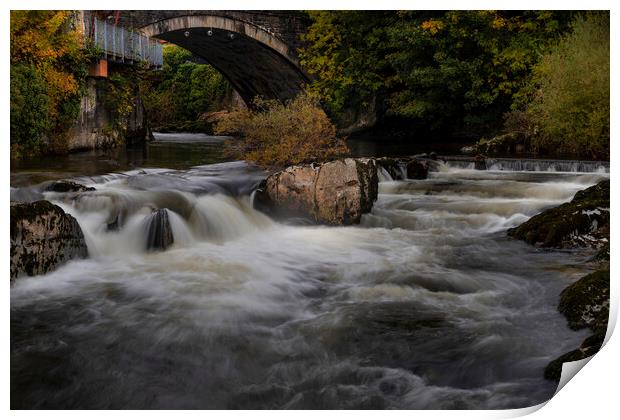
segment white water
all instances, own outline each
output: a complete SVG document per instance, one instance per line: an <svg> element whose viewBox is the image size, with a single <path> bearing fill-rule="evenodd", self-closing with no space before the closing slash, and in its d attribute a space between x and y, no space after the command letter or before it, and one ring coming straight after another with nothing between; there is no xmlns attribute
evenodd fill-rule
<svg viewBox="0 0 620 420"><path fill-rule="evenodd" d="M12 406L38 408L513 408L533 405L552 397L554 384L543 379L543 369L549 361L578 345L588 332L572 332L555 308L560 290L583 274L577 264L588 255L540 251L505 237L505 231L545 208L571 199L574 193L597 182L609 174L479 171L445 166L424 181L390 181L383 173L378 202L358 227L295 226L273 221L250 207L250 192L263 175L241 162L196 167L188 171L148 170L78 180L98 188L74 201L62 195L45 194L77 218L85 234L91 259L71 262L49 275L19 280L11 290L12 350ZM168 207L175 244L164 252L145 253L145 220L154 208ZM119 231L108 231L107 226L118 214L122 222Z"/></svg>

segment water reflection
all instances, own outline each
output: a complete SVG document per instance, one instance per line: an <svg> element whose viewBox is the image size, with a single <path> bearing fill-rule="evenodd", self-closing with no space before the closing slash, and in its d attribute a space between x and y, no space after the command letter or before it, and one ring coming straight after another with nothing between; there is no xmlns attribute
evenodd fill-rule
<svg viewBox="0 0 620 420"><path fill-rule="evenodd" d="M73 178L79 176L91 176L129 170L137 168L150 168L155 167L177 169L185 169L195 166L225 161L221 145L227 137L219 136L210 136L203 134L181 133L168 134L160 133L154 133L155 140L141 146L130 146L107 150L94 150L75 153L62 156L44 156L11 162L11 187L21 187L56 179Z"/></svg>

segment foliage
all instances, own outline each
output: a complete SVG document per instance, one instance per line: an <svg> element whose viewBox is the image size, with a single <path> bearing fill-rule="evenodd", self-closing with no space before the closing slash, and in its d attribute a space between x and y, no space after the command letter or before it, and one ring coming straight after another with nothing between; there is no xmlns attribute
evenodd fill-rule
<svg viewBox="0 0 620 420"><path fill-rule="evenodd" d="M134 110L135 106L135 92L137 88L136 84L132 78L125 76L122 72L118 72L109 75L105 87L104 100L106 104L106 109L111 110L112 126L119 127Z"/></svg>
<svg viewBox="0 0 620 420"><path fill-rule="evenodd" d="M429 128L454 134L466 129L472 136L500 126L503 113L509 109L514 97L518 95L532 67L538 60L543 47L566 28L570 15L564 12L540 11L519 12L513 11L419 11L393 12L323 11L310 13L312 23L304 39L309 45L300 51L303 66L317 78L309 88L318 93L330 112L337 116L345 107L364 106L374 95L384 98L383 108L388 116L404 117L416 121Z"/></svg>
<svg viewBox="0 0 620 420"><path fill-rule="evenodd" d="M229 154L242 159L253 161L262 166L284 166L306 162L321 161L340 156L348 151L344 141L336 136L336 128L319 105L314 95L301 95L285 105L275 100L271 101L256 99L254 103L256 110L243 110L232 113L229 117L221 120L216 124L215 134L235 134L241 136L240 140L231 140L227 144Z"/></svg>
<svg viewBox="0 0 620 420"><path fill-rule="evenodd" d="M388 42L386 28L394 24L397 16L392 12L370 11L308 11L312 23L302 38L308 45L299 51L302 65L315 79L309 87L310 91L318 94L330 114L337 118L345 107L368 105L374 94L384 87L390 86L393 78L385 57L388 51Z"/></svg>
<svg viewBox="0 0 620 420"><path fill-rule="evenodd" d="M11 136L12 150L18 154L25 155L42 152L46 145L44 139L49 138L48 147L62 148L61 140L65 131L73 124L79 110L80 97L84 92L84 85L90 53L78 32L70 27L71 11L31 11L19 10L11 11L10 30L11 56ZM34 83L30 88L27 83Z"/></svg>
<svg viewBox="0 0 620 420"><path fill-rule="evenodd" d="M49 99L45 82L33 66L24 64L11 65L10 79L10 113L11 147L14 153L19 153L19 148L35 153L39 152L43 140L42 136L47 132L50 126L49 111Z"/></svg>
<svg viewBox="0 0 620 420"><path fill-rule="evenodd" d="M219 72L209 65L192 62L194 58L191 52L174 45L165 45L164 50L164 63L161 80L153 83L151 88L145 91L144 100L145 106L152 123L158 127L175 125L180 121L195 121L202 113L221 109L226 97L231 91L230 85Z"/></svg>
<svg viewBox="0 0 620 420"><path fill-rule="evenodd" d="M527 114L541 133L536 138L538 144L550 149L596 158L609 158L610 112L610 25L608 12L597 12L577 17L572 25L572 32L563 38L546 53L535 67L531 84L525 91L530 94L531 102L526 105Z"/></svg>

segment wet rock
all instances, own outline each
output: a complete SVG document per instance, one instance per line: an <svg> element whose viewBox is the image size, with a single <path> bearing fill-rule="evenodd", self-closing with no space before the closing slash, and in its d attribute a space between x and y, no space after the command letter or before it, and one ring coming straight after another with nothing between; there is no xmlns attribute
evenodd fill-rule
<svg viewBox="0 0 620 420"><path fill-rule="evenodd" d="M154 210L147 221L146 248L149 251L165 250L171 246L174 242L174 237L170 223L167 209L166 208Z"/></svg>
<svg viewBox="0 0 620 420"><path fill-rule="evenodd" d="M62 181L55 181L47 185L44 189L46 191L62 193L73 192L79 192L94 191L96 188L85 186L76 182L70 181L60 180Z"/></svg>
<svg viewBox="0 0 620 420"><path fill-rule="evenodd" d="M88 256L88 252L83 233L78 223L71 215L67 214L59 207L47 201L42 200L31 203L11 203L10 229L11 243L10 277L12 281L18 277L24 275L32 276L46 273L53 270L62 263L74 258L84 258Z"/></svg>
<svg viewBox="0 0 620 420"><path fill-rule="evenodd" d="M508 230L508 235L525 241L530 244L545 247L554 247L559 248L587 246L597 248L603 248L609 244L610 206L610 180L605 180L592 187L578 192L570 202L545 211L533 217L518 227Z"/></svg>
<svg viewBox="0 0 620 420"><path fill-rule="evenodd" d="M428 177L429 165L424 161L416 159L411 159L407 164L406 168L407 178L410 179L425 179Z"/></svg>
<svg viewBox="0 0 620 420"><path fill-rule="evenodd" d="M479 170L487 170L486 159L486 157L482 155L477 155L474 159L474 169Z"/></svg>
<svg viewBox="0 0 620 420"><path fill-rule="evenodd" d="M598 270L582 278L565 289L561 294L558 309L567 319L570 328L575 329L590 328L594 331L601 328L605 329L609 318L610 280L609 269L605 270Z"/></svg>
<svg viewBox="0 0 620 420"><path fill-rule="evenodd" d="M362 214L370 212L378 193L378 182L376 162L372 159L356 159L348 158L320 164L301 165L289 167L268 177L259 187L255 195L254 206L261 211L281 217L304 217L316 223L332 225L347 225L359 223Z"/></svg>
<svg viewBox="0 0 620 420"><path fill-rule="evenodd" d="M599 351L603 344L605 336L605 331L600 331L585 339L578 349L568 352L549 363L544 372L544 377L550 380L559 381L561 377L562 365L566 362L570 362L580 360L594 355Z"/></svg>
<svg viewBox="0 0 620 420"><path fill-rule="evenodd" d="M558 309L567 319L569 327L576 330L590 327L594 334L585 339L578 349L568 352L549 363L545 370L545 378L558 381L561 377L562 363L579 360L594 355L602 347L606 333L609 316L610 294L610 274L609 269L602 269L585 276L565 289L561 294Z"/></svg>
<svg viewBox="0 0 620 420"><path fill-rule="evenodd" d="M402 168L406 168L406 162L401 159L391 158L387 157L384 157L376 159L376 164L381 167L390 175L393 180L403 180L406 173Z"/></svg>
<svg viewBox="0 0 620 420"><path fill-rule="evenodd" d="M376 160L377 165L383 168L391 176L393 180L418 179L426 179L430 169L437 169L438 165L436 154L432 153L429 155L426 154L408 158L395 158L383 157Z"/></svg>

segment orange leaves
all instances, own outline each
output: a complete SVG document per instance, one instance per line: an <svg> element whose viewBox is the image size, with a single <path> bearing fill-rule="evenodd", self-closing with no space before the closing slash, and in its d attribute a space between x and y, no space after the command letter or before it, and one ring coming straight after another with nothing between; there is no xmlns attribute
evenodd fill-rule
<svg viewBox="0 0 620 420"><path fill-rule="evenodd" d="M11 62L26 62L40 68L66 56L76 56L81 54L82 42L80 35L69 27L69 20L72 12L64 11L11 11Z"/></svg>
<svg viewBox="0 0 620 420"><path fill-rule="evenodd" d="M337 137L335 127L312 95L302 95L285 106L276 101L257 100L254 105L263 111L241 111L232 113L226 118L216 123L215 132L221 134L235 134L241 136L241 140L232 141L227 144L228 152L235 157L253 161L262 166L285 166L298 163L325 160L342 155L348 151L343 140Z"/></svg>
<svg viewBox="0 0 620 420"><path fill-rule="evenodd" d="M421 28L428 32L432 35L434 35L444 28L444 23L440 20L432 19L427 20L421 23Z"/></svg>

